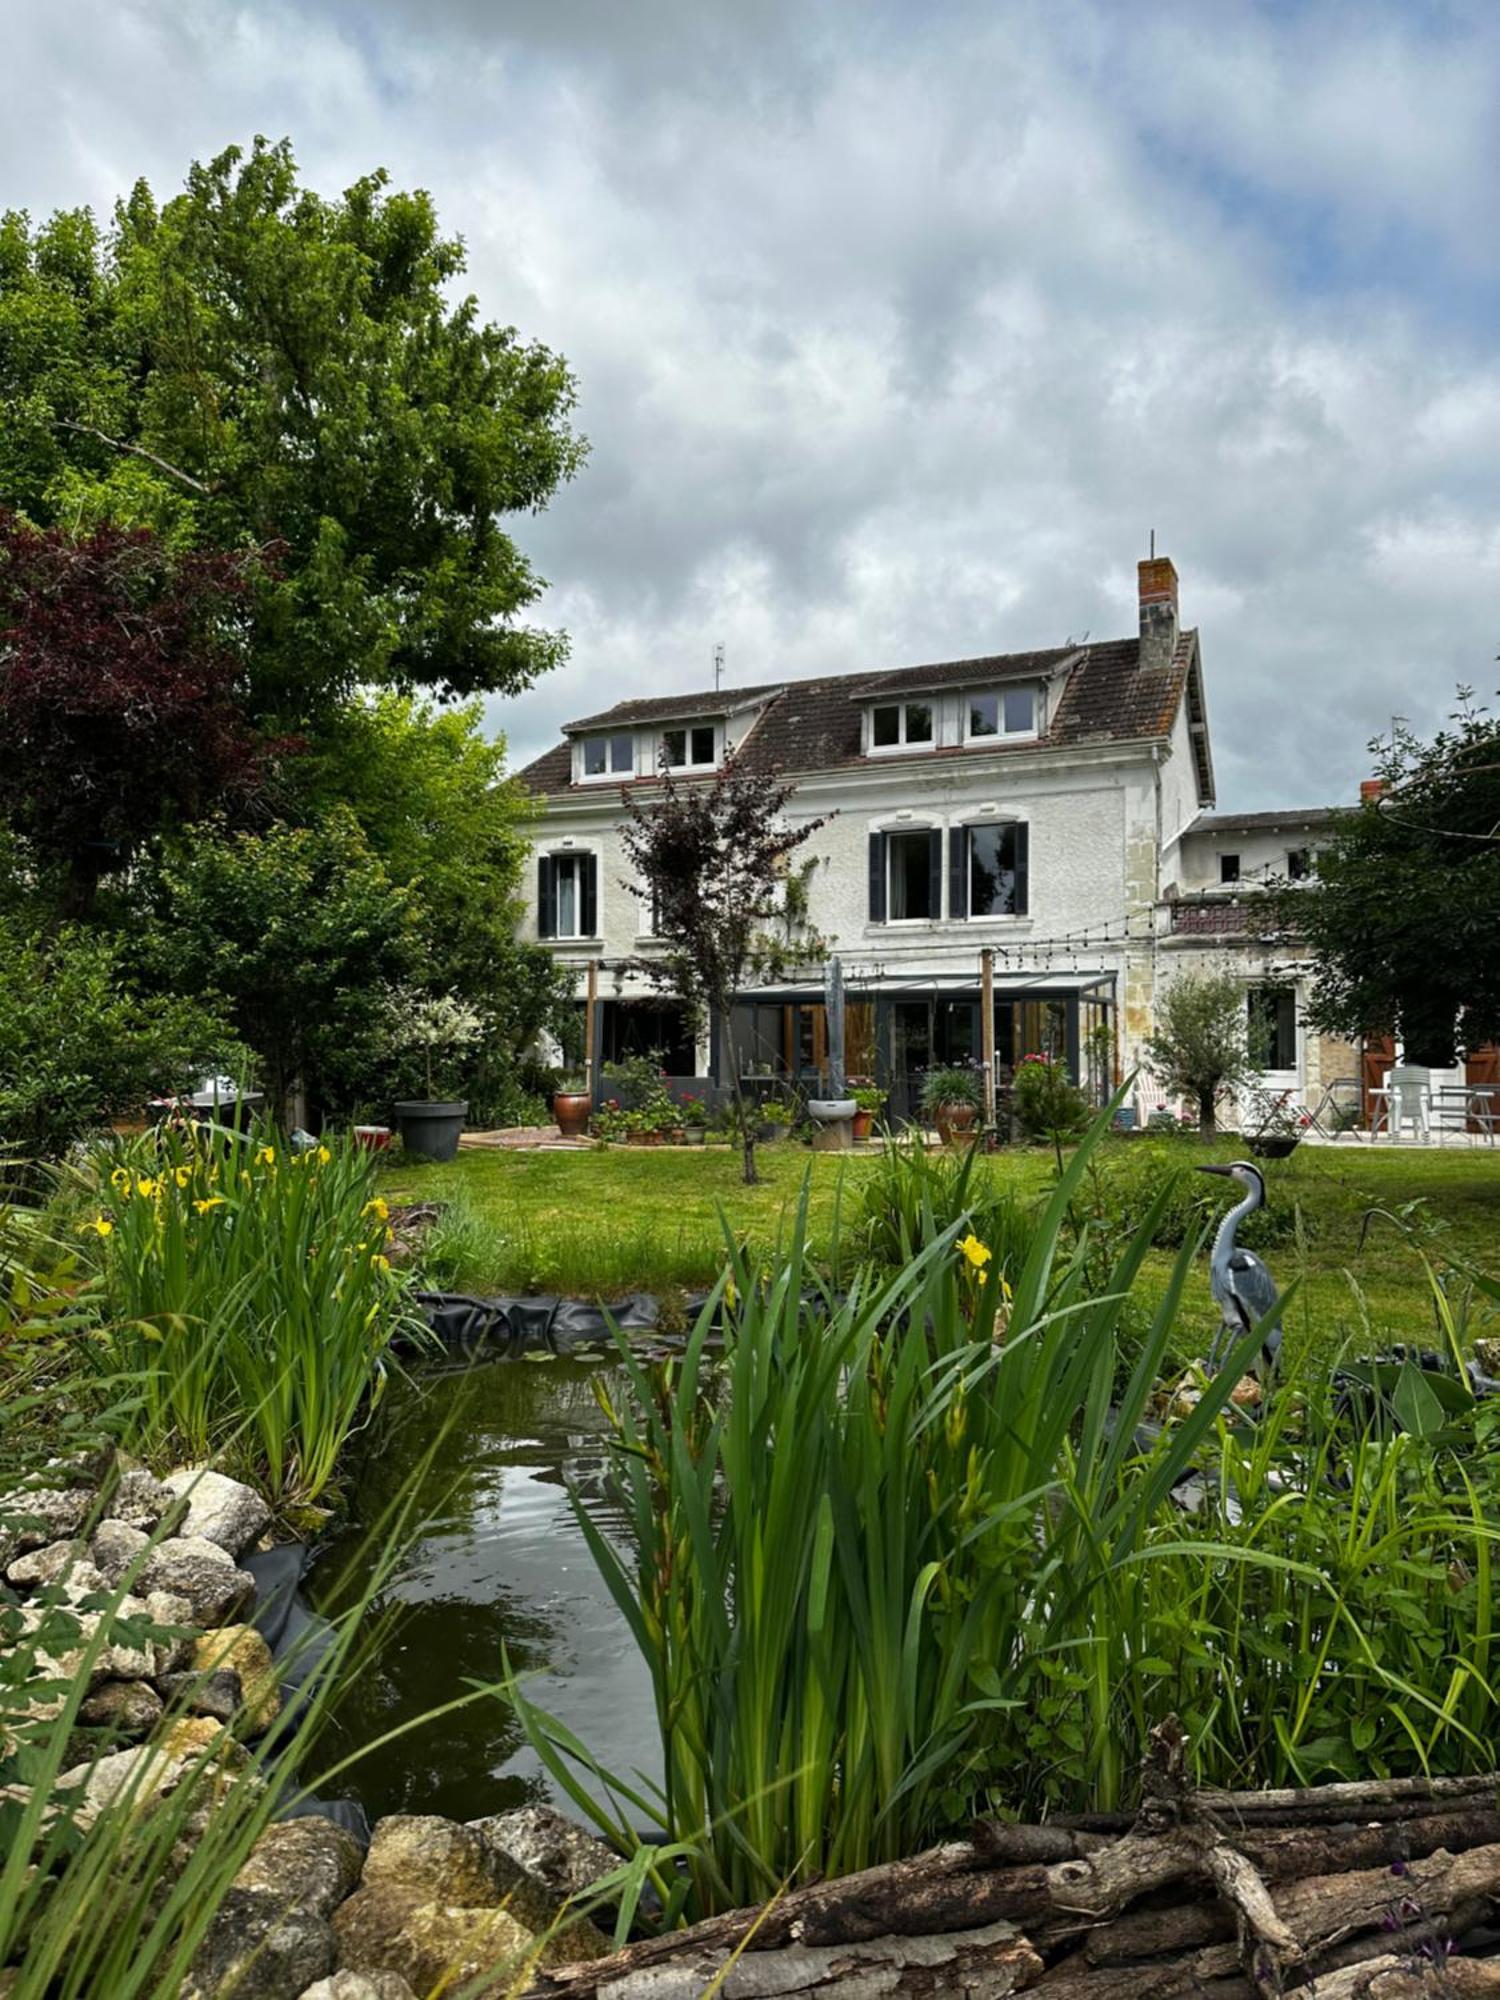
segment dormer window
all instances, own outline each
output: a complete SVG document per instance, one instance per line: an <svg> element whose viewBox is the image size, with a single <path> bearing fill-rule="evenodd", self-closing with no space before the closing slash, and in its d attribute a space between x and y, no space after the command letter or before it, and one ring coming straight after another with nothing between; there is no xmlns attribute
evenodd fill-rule
<svg viewBox="0 0 1500 2000"><path fill-rule="evenodd" d="M661 739L661 760L667 768L675 770L712 769L716 764L716 732L713 724L693 724L664 730Z"/></svg>
<svg viewBox="0 0 1500 2000"><path fill-rule="evenodd" d="M1034 736L1037 732L1037 689L1029 686L970 693L965 699L965 739L969 741Z"/></svg>
<svg viewBox="0 0 1500 2000"><path fill-rule="evenodd" d="M934 739L934 721L932 704L926 700L874 705L871 711L870 736L871 749L875 752L894 750L906 747L930 747Z"/></svg>
<svg viewBox="0 0 1500 2000"><path fill-rule="evenodd" d="M628 777L634 774L635 746L633 732L626 731L591 735L582 738L582 776L587 780L615 777Z"/></svg>

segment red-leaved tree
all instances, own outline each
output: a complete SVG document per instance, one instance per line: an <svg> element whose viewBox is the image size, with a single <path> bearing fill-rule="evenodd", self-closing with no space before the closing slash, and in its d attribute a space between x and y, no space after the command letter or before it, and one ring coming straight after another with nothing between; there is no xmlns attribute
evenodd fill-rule
<svg viewBox="0 0 1500 2000"><path fill-rule="evenodd" d="M243 806L263 782L266 752L240 705L249 605L250 559L222 552L173 553L150 531L105 525L75 539L59 529L38 530L0 511L0 808L42 861L62 868L67 913L87 912L103 876L126 866L144 840L217 808Z"/></svg>

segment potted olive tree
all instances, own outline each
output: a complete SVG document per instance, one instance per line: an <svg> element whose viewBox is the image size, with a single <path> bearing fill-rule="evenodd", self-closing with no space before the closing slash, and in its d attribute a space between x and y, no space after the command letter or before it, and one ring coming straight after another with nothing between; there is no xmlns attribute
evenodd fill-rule
<svg viewBox="0 0 1500 2000"><path fill-rule="evenodd" d="M953 1065L933 1067L924 1077L921 1096L922 1111L935 1125L942 1143L949 1144L972 1133L979 1120L983 1102L980 1075L973 1067Z"/></svg>
<svg viewBox="0 0 1500 2000"><path fill-rule="evenodd" d="M466 1053L480 1039L486 1025L483 1016L451 995L433 995L402 992L393 1004L393 1040L397 1048L415 1058L426 1090L425 1097L396 1100L394 1111L402 1142L408 1150L439 1162L454 1159L468 1109L468 1101L451 1093L439 1095L439 1086L458 1082Z"/></svg>

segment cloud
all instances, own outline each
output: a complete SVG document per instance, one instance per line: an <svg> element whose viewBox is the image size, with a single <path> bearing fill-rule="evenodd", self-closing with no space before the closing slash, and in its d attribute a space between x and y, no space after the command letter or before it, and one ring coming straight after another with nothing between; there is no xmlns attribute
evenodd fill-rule
<svg viewBox="0 0 1500 2000"><path fill-rule="evenodd" d="M559 722L629 693L701 685L722 639L734 681L885 666L1133 629L1135 564L1152 529L1180 567L1184 616L1201 627L1223 805L1302 804L1348 795L1391 712L1431 727L1460 679L1487 686L1495 645L1500 386L1485 310L1500 279L1489 216L1500 25L1485 6L1071 1L926 6L578 0L316 0L304 5L81 1L25 13L12 34L12 116L0 138L6 200L41 209L82 198L103 205L142 171L161 189L228 140L290 131L308 178L335 187L377 162L434 192L445 224L463 233L483 310L566 353L577 371L591 462L542 518L515 527L553 587L546 614L572 632L571 664L492 718L523 757L547 746Z"/></svg>

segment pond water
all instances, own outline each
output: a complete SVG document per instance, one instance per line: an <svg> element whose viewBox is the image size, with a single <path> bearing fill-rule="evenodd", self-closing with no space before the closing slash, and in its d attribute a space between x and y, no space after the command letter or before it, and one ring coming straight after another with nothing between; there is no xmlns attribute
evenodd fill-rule
<svg viewBox="0 0 1500 2000"><path fill-rule="evenodd" d="M658 1740L649 1679L621 1615L597 1572L569 1503L568 1485L578 1488L592 1520L617 1542L627 1535L604 1478L607 1425L593 1394L596 1375L618 1396L624 1384L615 1368L550 1358L482 1361L393 1383L371 1429L352 1445L352 1524L319 1555L307 1589L312 1602L327 1601L340 1574L362 1580L375 1565L368 1534L433 1451L416 1503L421 1532L380 1595L374 1657L338 1696L329 1760L503 1675L502 1645L537 1703L559 1718L614 1771L660 1776ZM365 1756L346 1780L370 1814L429 1813L465 1820L556 1794L506 1703L487 1696Z"/></svg>

